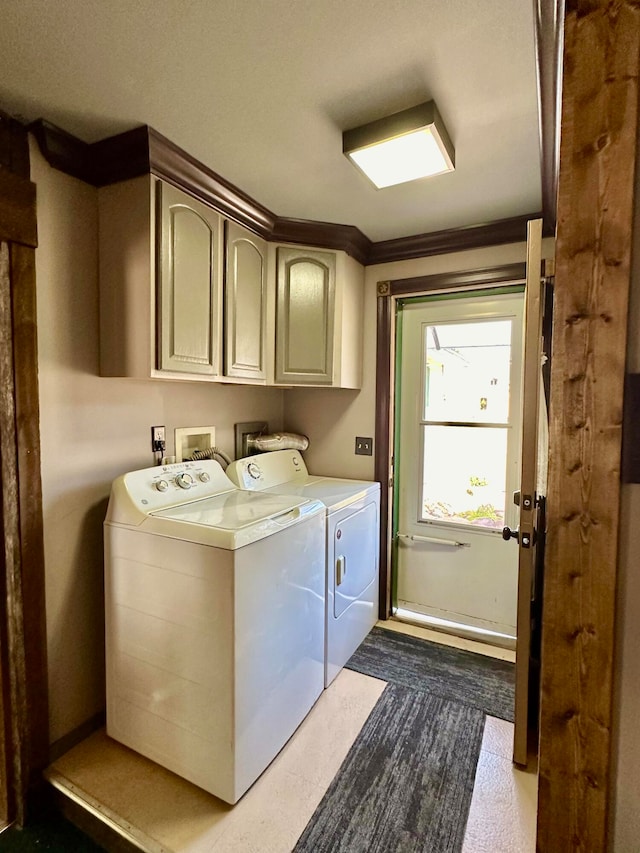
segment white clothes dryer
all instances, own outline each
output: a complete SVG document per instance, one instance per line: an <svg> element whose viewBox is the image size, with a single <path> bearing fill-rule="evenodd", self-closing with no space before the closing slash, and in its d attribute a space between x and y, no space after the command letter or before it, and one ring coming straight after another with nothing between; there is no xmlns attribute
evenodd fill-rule
<svg viewBox="0 0 640 853"><path fill-rule="evenodd" d="M305 717L324 688L324 506L303 497L254 494L238 490L215 460L155 467L126 474L114 481L105 524L105 579L107 695L107 734L229 803L235 803L272 760Z"/></svg>
<svg viewBox="0 0 640 853"><path fill-rule="evenodd" d="M227 474L241 489L321 501L326 508L326 540L324 554L326 565L325 674L325 687L329 685L370 631L377 619L378 604L379 530L380 485L376 482L310 475L298 450L280 450L238 459L227 468Z"/></svg>

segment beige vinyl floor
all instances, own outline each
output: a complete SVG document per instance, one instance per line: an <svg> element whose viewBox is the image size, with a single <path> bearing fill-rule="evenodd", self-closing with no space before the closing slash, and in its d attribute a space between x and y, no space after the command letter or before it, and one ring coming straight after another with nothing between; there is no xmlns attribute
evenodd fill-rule
<svg viewBox="0 0 640 853"><path fill-rule="evenodd" d="M107 737L101 730L58 759L46 772L52 784L95 813L141 849L153 853L290 853L387 683L349 670L343 670L321 697L287 745L235 807L226 804ZM510 759L513 725L489 716L485 728L463 853L534 853L537 783L536 774L515 769ZM383 627L508 659L513 653L398 623L385 622Z"/></svg>

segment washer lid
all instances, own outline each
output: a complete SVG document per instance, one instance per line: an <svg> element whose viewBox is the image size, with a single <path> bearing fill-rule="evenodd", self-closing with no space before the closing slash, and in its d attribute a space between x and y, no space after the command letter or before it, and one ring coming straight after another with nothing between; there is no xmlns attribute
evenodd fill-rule
<svg viewBox="0 0 640 853"><path fill-rule="evenodd" d="M279 495L268 495L237 491L182 504L149 514L137 528L142 532L230 550L236 550L304 522L314 516L323 519L324 507L320 502Z"/></svg>
<svg viewBox="0 0 640 853"><path fill-rule="evenodd" d="M273 494L257 493L235 490L230 492L164 509L150 514L158 518L164 518L228 530L238 530L289 512L293 509L307 503L308 499Z"/></svg>

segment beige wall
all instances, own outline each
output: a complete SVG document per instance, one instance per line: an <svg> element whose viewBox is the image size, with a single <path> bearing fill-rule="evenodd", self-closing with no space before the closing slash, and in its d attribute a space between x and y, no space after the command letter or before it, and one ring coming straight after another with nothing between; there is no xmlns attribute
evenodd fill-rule
<svg viewBox="0 0 640 853"><path fill-rule="evenodd" d="M522 262L526 259L526 243L480 249L428 258L367 267L365 279L364 362L362 390L358 391L323 389L293 389L285 392L284 412L285 428L308 435L310 439L310 446L305 456L310 469L315 473L372 480L374 473L373 457L355 456L355 436L374 436L376 403L375 397L376 333L376 282ZM551 258L553 251L553 241L544 240L544 255Z"/></svg>
<svg viewBox="0 0 640 853"><path fill-rule="evenodd" d="M614 741L615 761L617 768L612 815L613 828L611 849L617 853L636 853L640 848L640 729L638 719L640 712L640 484L628 484L622 486L619 573L616 628L617 640L615 663L615 698L614 719L616 724ZM640 251L632 253L632 278L628 333L627 373L640 373ZM634 247L640 246L640 169L638 169L635 197Z"/></svg>
<svg viewBox="0 0 640 853"><path fill-rule="evenodd" d="M233 424L238 421L267 420L272 429L282 429L283 391L273 389L150 380L106 379L98 376L97 213L96 190L49 167L33 145L32 150L32 179L37 183L39 247L36 254L43 501L50 698L50 741L55 741L104 708L102 524L111 482L120 473L154 464L150 448L150 425L165 424L168 436L168 452L172 451L174 426L216 425L216 445L233 455Z"/></svg>

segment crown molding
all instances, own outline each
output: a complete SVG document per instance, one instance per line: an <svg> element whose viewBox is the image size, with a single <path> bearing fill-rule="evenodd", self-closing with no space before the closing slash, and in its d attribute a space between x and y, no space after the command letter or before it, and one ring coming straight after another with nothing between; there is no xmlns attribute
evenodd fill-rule
<svg viewBox="0 0 640 853"><path fill-rule="evenodd" d="M94 143L86 143L47 121L41 119L29 125L28 129L34 134L43 155L53 167L95 186L99 187L151 173L184 190L267 239L272 232L276 217L236 187L149 126L144 125Z"/></svg>
<svg viewBox="0 0 640 853"><path fill-rule="evenodd" d="M42 154L51 166L71 176L90 184L94 184L93 163L89 144L43 119L39 119L27 125L27 130L35 136Z"/></svg>
<svg viewBox="0 0 640 853"><path fill-rule="evenodd" d="M363 264L367 264L373 243L357 227L353 226L315 221L277 217L273 231L269 239L273 241L297 243L344 251Z"/></svg>
<svg viewBox="0 0 640 853"><path fill-rule="evenodd" d="M150 128L143 125L115 136L90 144L90 158L92 162L92 182L95 186L100 187L149 173L151 166L151 148L149 140Z"/></svg>
<svg viewBox="0 0 640 853"><path fill-rule="evenodd" d="M483 224L448 229L435 232L373 243L367 262L369 265L462 251L486 246L526 241L526 229L528 220L541 217L539 213L533 213Z"/></svg>
<svg viewBox="0 0 640 853"><path fill-rule="evenodd" d="M484 246L524 241L526 237L526 221L541 214L531 214L484 224L454 228L374 243L355 226L279 217L152 128L144 125L95 143L86 143L47 121L40 119L27 126L34 135L44 156L53 167L97 187L103 186L150 173L180 188L269 241L294 243L345 251L365 266L460 251Z"/></svg>
<svg viewBox="0 0 640 853"><path fill-rule="evenodd" d="M175 185L216 209L225 216L252 230L265 239L270 240L277 217L266 208L155 130L148 128L150 170L154 175Z"/></svg>

